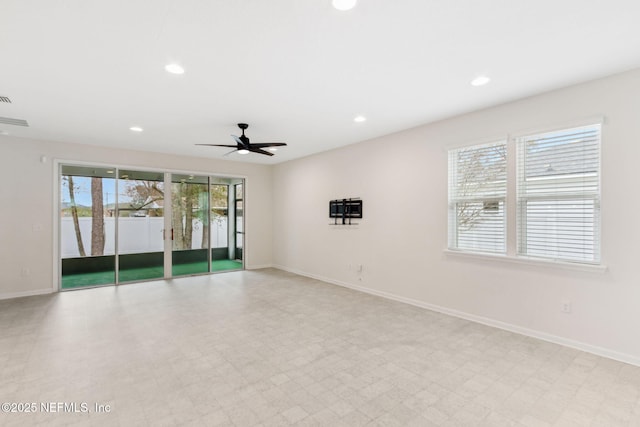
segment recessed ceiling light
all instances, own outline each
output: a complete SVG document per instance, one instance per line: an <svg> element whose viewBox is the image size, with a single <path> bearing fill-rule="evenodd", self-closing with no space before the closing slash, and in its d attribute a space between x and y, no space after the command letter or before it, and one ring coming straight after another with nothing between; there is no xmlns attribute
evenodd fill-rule
<svg viewBox="0 0 640 427"><path fill-rule="evenodd" d="M183 67L178 64L174 63L173 63L165 65L165 69L166 71L173 74L184 74L185 71Z"/></svg>
<svg viewBox="0 0 640 427"><path fill-rule="evenodd" d="M109 174L113 174L115 172L112 170L107 170L106 172Z"/></svg>
<svg viewBox="0 0 640 427"><path fill-rule="evenodd" d="M481 76L478 76L471 81L471 85L474 86L481 86L485 85L490 82L491 79L487 76L483 75L479 75Z"/></svg>
<svg viewBox="0 0 640 427"><path fill-rule="evenodd" d="M133 126L129 128L131 129L130 130L134 132L142 132L144 129L138 126Z"/></svg>
<svg viewBox="0 0 640 427"><path fill-rule="evenodd" d="M354 118L354 122L358 123L365 122L367 120L365 116L361 115L359 115Z"/></svg>
<svg viewBox="0 0 640 427"><path fill-rule="evenodd" d="M332 0L332 4L335 9L343 11L349 10L355 7L357 0Z"/></svg>
<svg viewBox="0 0 640 427"><path fill-rule="evenodd" d="M275 147L271 147L267 149L269 150L268 151L274 152L278 150L279 149Z"/></svg>
<svg viewBox="0 0 640 427"><path fill-rule="evenodd" d="M237 153L243 155L250 153L248 152L250 151L245 149L244 149L237 150Z"/></svg>

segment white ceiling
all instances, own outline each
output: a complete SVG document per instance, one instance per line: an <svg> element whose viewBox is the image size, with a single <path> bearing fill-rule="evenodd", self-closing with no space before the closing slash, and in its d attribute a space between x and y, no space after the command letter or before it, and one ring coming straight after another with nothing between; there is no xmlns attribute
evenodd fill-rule
<svg viewBox="0 0 640 427"><path fill-rule="evenodd" d="M357 7L344 13L331 8L330 0L0 0L0 96L10 97L12 104L0 103L0 116L28 120L29 128L0 124L0 130L14 136L262 163L277 163L394 132L458 114L640 66L640 1L636 0L395 0L359 0ZM228 149L194 146L198 143L233 144L230 134L238 134L237 122L248 122L251 142L286 141L289 145L270 158L257 154L223 156ZM187 69L184 75L167 74L163 66L175 61ZM478 74L490 75L492 82L481 88L468 84ZM359 113L369 118L363 123L352 122ZM128 129L135 124L146 129L136 134Z"/></svg>

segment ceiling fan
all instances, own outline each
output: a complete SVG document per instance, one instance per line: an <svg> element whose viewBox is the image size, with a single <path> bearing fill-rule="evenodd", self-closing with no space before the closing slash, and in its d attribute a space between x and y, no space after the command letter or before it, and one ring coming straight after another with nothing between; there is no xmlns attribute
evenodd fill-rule
<svg viewBox="0 0 640 427"><path fill-rule="evenodd" d="M238 123L238 127L242 130L242 136L231 135L235 140L237 144L236 145L214 144L195 144L197 145L236 148L225 155L225 156L234 152L238 152L240 154L245 154L252 152L270 156L275 154L262 148L266 148L282 146L286 146L288 144L280 142L260 143L250 143L250 139L246 136L244 132L248 127L249 125L245 123Z"/></svg>

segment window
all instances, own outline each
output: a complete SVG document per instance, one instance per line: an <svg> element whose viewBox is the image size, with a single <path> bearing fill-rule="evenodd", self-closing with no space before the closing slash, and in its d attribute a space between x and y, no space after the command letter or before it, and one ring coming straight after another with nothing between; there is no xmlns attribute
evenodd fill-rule
<svg viewBox="0 0 640 427"><path fill-rule="evenodd" d="M528 256L575 262L598 263L600 259L599 247L600 173L600 125L596 125L522 137L517 140L517 212L518 254Z"/></svg>
<svg viewBox="0 0 640 427"><path fill-rule="evenodd" d="M601 124L592 125L522 136L512 140L449 150L449 249L461 252L485 253L588 264L600 264L600 160ZM509 197L513 202L507 207L506 201ZM514 219L507 225L507 217Z"/></svg>
<svg viewBox="0 0 640 427"><path fill-rule="evenodd" d="M463 250L504 254L506 250L506 211L505 206L507 173L506 168L506 142L499 142L449 151L449 248Z"/></svg>

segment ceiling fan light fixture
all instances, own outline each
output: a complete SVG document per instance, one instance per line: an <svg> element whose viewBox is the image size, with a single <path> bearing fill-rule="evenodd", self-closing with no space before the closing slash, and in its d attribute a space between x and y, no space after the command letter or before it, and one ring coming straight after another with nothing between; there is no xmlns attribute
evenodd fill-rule
<svg viewBox="0 0 640 427"><path fill-rule="evenodd" d="M245 149L244 149L237 150L237 153L243 155L250 153L248 152L250 151Z"/></svg>
<svg viewBox="0 0 640 427"><path fill-rule="evenodd" d="M356 6L357 0L332 0L332 4L335 9L342 11L346 11L352 9Z"/></svg>
<svg viewBox="0 0 640 427"><path fill-rule="evenodd" d="M170 63L165 66L165 70L170 73L181 75L179 74L184 74L185 71L183 67L176 63Z"/></svg>

